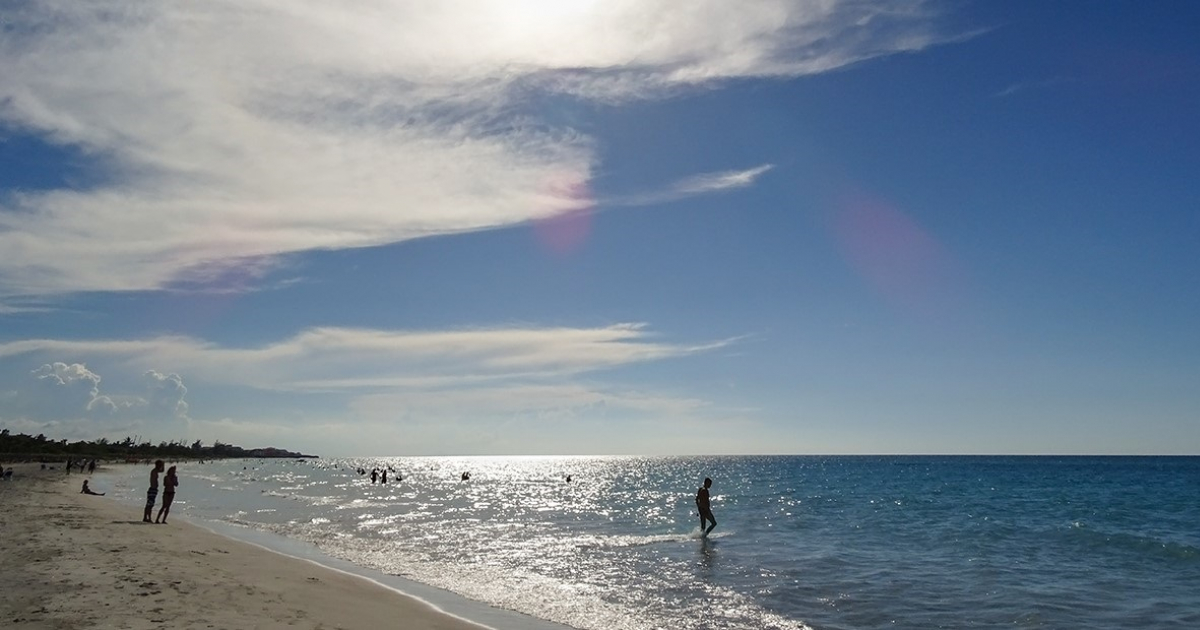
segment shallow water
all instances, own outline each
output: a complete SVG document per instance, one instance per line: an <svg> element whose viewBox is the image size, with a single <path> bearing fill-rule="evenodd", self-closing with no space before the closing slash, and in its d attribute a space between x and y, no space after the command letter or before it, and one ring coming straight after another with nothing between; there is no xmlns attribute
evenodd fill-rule
<svg viewBox="0 0 1200 630"><path fill-rule="evenodd" d="M742 628L818 629L1021 627L1198 628L1200 619L1200 458L1016 457L779 457L368 458L332 460L244 460L181 465L177 510L194 519L224 522L311 543L330 556L453 591L476 600L587 630ZM713 478L713 508L720 524L708 540L699 538L693 495L705 475ZM137 468L103 480L126 501L139 501L149 469ZM358 469L393 468L390 484L373 484Z"/></svg>

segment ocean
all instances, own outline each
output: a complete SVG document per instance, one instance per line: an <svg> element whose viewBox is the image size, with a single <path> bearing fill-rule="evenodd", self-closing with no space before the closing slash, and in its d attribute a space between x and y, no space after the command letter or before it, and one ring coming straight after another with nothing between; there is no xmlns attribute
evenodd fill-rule
<svg viewBox="0 0 1200 630"><path fill-rule="evenodd" d="M417 594L438 601L438 588L487 605L583 630L720 629L1045 628L1200 629L1200 457L788 456L686 457L592 457L407 457L292 460L235 460L179 464L180 486L172 514L269 547L396 578L400 584L436 586ZM109 491L140 515L149 467L118 467L95 477L93 488ZM708 539L699 537L694 495L705 476L713 478L712 505L719 524ZM516 615L480 621L501 629L532 626L534 620ZM359 469L390 469L388 484L372 483ZM454 609L453 595L438 604Z"/></svg>

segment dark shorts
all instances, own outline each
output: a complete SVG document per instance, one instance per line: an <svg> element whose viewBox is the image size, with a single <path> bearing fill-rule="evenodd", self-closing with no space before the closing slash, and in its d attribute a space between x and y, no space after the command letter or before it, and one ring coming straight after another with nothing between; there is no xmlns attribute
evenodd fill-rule
<svg viewBox="0 0 1200 630"><path fill-rule="evenodd" d="M699 514L701 518L715 523L716 520L712 513L711 509L704 509L699 509Z"/></svg>
<svg viewBox="0 0 1200 630"><path fill-rule="evenodd" d="M155 503L157 496L158 492L158 488L153 487L148 489L147 496L146 507L153 507Z"/></svg>

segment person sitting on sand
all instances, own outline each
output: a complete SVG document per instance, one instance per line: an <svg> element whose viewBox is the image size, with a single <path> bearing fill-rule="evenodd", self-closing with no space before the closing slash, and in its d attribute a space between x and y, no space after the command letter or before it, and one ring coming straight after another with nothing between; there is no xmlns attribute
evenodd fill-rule
<svg viewBox="0 0 1200 630"><path fill-rule="evenodd" d="M164 470L164 464L163 460L156 460L155 464L150 476L150 486L147 492L147 500L145 505L143 522L152 523L151 516L158 492L159 478L159 474Z"/></svg>
<svg viewBox="0 0 1200 630"><path fill-rule="evenodd" d="M82 488L81 493L84 494L96 496L104 496L106 493L97 493L93 491L89 488L89 484L88 480L84 480L82 484Z"/></svg>
<svg viewBox="0 0 1200 630"><path fill-rule="evenodd" d="M167 471L163 481L163 504L155 520L155 523L166 524L170 509L175 493L175 489L179 484L176 472L176 466L171 466Z"/></svg>

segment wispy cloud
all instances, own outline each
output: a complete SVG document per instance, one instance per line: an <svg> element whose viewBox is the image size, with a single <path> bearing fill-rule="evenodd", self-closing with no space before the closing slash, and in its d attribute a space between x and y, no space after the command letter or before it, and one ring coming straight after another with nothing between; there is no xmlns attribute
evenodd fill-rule
<svg viewBox="0 0 1200 630"><path fill-rule="evenodd" d="M44 306L38 306L22 304L0 302L0 315L6 315L21 314L51 312L54 309Z"/></svg>
<svg viewBox="0 0 1200 630"><path fill-rule="evenodd" d="M751 185L762 174L773 168L773 165L767 164L743 171L729 171L699 175L681 181L673 187L680 193L685 194L697 194L744 187Z"/></svg>
<svg viewBox="0 0 1200 630"><path fill-rule="evenodd" d="M773 164L764 164L750 169L725 171L702 174L679 180L660 190L604 200L604 204L620 206L639 206L676 201L698 195L742 188L753 185L759 177L773 168Z"/></svg>
<svg viewBox="0 0 1200 630"><path fill-rule="evenodd" d="M1065 84L1078 82L1079 79L1068 77L1056 77L1039 81L1021 82L1014 83L995 93L991 96L998 98L1007 97L1022 92L1053 87Z"/></svg>
<svg viewBox="0 0 1200 630"><path fill-rule="evenodd" d="M615 102L660 96L678 89L728 78L794 76L823 72L861 60L945 41L921 1L877 5L853 0L807 3L773 0L691 2L684 11L667 0L618 3L450 0L434 3L369 1L347 5L309 0L217 0L196 4L110 0L48 0L8 9L0 49L0 123L56 144L75 147L100 165L106 179L94 187L13 193L0 209L0 295L45 295L65 292L155 289L263 273L276 255L312 250L366 247L432 235L486 229L534 220L593 204L579 195L597 163L591 139L571 129L539 125L528 90L546 90ZM675 194L700 194L739 184L731 173L728 180L697 180Z"/></svg>
<svg viewBox="0 0 1200 630"><path fill-rule="evenodd" d="M73 362L115 361L143 370L164 368L210 384L222 384L274 390L317 391L363 389L444 389L454 386L473 387L501 380L555 378L698 353L723 347L733 340L688 345L657 342L643 324L620 324L601 328L500 328L442 331L398 331L339 328L313 328L274 344L249 348L226 347L189 337L158 337L141 340L22 340L0 344L0 359L22 355L70 357Z"/></svg>
<svg viewBox="0 0 1200 630"><path fill-rule="evenodd" d="M603 381L609 369L691 356L729 346L737 340L689 344L663 342L643 324L621 324L595 328L549 328L521 327L436 331L315 328L274 343L251 347L227 346L189 337L155 337L133 340L23 340L0 344L0 371L6 384L0 391L0 422L11 427L50 427L66 437L140 433L156 439L175 439L188 432L194 437L243 436L275 441L325 425L356 426L355 432L403 419L406 429L440 437L441 446L429 441L427 451L478 443L485 450L479 431L503 431L508 422L519 421L526 427L523 439L505 448L518 452L537 436L537 422L565 423L573 419L694 418L709 413L712 403L695 396ZM236 418L213 413L230 396L238 399ZM372 442L361 439L346 450L359 452ZM446 436L459 431L475 433L474 437Z"/></svg>

